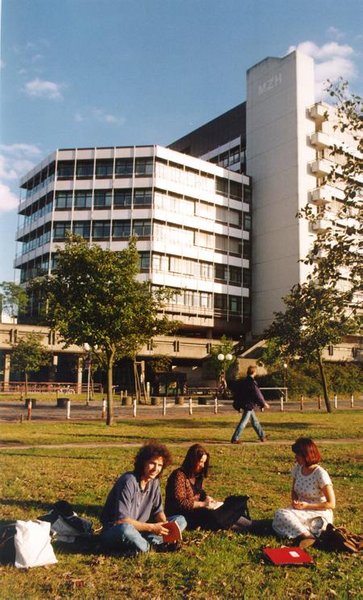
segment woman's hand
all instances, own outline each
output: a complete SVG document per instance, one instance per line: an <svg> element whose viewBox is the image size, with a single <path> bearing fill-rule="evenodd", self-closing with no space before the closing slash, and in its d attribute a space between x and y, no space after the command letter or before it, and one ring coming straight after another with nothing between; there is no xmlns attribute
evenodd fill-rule
<svg viewBox="0 0 363 600"><path fill-rule="evenodd" d="M207 508L216 501L210 496L206 496L205 501L205 507L207 507Z"/></svg>
<svg viewBox="0 0 363 600"><path fill-rule="evenodd" d="M293 500L292 505L294 509L301 510L305 510L307 509L312 506L310 505L306 502L295 500Z"/></svg>

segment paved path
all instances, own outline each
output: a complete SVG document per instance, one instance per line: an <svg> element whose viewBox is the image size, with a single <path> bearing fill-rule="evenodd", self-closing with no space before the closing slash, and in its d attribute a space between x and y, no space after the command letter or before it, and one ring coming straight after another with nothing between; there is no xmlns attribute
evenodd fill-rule
<svg viewBox="0 0 363 600"><path fill-rule="evenodd" d="M29 444L0 442L0 450L16 449L20 449L24 450L37 448L42 449L82 448L101 448L105 447L118 448L129 448L140 447L140 441L136 442L96 442L98 443L87 442L56 444L37 444L36 442ZM319 445L349 444L354 445L359 445L363 443L363 438L341 438L337 439L319 439ZM262 445L291 445L291 439L275 439L273 440L268 440ZM204 440L203 443L207 445L230 446L230 442L217 440ZM181 441L173 442L168 441L167 446L190 447L190 441L182 442ZM257 440L246 440L238 447L260 445L262 444Z"/></svg>

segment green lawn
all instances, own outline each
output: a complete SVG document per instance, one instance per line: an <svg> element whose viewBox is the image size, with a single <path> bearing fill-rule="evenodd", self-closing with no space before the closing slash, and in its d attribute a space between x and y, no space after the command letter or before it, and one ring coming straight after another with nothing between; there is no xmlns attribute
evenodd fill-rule
<svg viewBox="0 0 363 600"><path fill-rule="evenodd" d="M358 532L362 521L362 484L359 464L362 460L362 445L358 435L362 430L363 413L358 411L341 412L337 414L266 413L261 417L273 442L265 444L254 443L257 437L250 428L246 431L246 444L239 446L221 443L229 440L236 417L226 416L196 417L183 419L131 420L120 422L108 429L103 423L45 423L1 424L1 440L18 447L1 449L1 521L33 519L45 513L58 498L72 502L80 515L90 518L97 528L99 511L116 476L131 467L136 446L150 438L158 438L168 443L173 454L175 464L179 464L189 443L201 440L211 452L213 466L206 488L214 497L222 498L231 492L251 495L250 508L253 518L269 518L277 507L288 505L290 485L290 469L293 463L290 444L298 435L309 435L320 441L325 466L332 477L337 497L336 523ZM54 544L59 564L23 572L11 567L0 567L0 600L81 598L178 599L221 599L290 598L294 599L361 598L360 557L343 554L332 554L311 550L317 566L310 568L280 568L263 564L260 549L265 545L279 546L282 542L274 538L223 532L214 533L187 532L182 552L174 554L150 554L133 559L73 552L71 548ZM22 444L58 444L73 443L90 443L92 447L22 448ZM127 444L119 447L97 445L111 443Z"/></svg>

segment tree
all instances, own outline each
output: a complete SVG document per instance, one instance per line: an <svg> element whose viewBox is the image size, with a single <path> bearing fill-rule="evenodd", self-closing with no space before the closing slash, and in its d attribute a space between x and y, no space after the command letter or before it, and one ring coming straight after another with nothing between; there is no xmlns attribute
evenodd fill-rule
<svg viewBox="0 0 363 600"><path fill-rule="evenodd" d="M232 366L236 363L236 356L233 354L234 342L223 335L220 340L220 342L218 345L212 346L209 357L208 362L208 366L218 381L223 377L228 376L232 370ZM219 359L218 356L223 356L223 359ZM232 358L226 358L230 356Z"/></svg>
<svg viewBox="0 0 363 600"><path fill-rule="evenodd" d="M113 367L116 360L127 357L134 359L141 347L154 336L171 330L172 325L165 316L161 316L159 311L171 293L163 288L153 290L148 282L137 281L136 277L139 271L139 258L135 239L131 239L127 248L119 252L104 250L98 245L90 245L82 238L71 236L57 255L57 265L53 273L40 283L47 299L47 319L49 324L58 331L66 346L73 344L82 346L86 343L103 358L107 371L107 424L111 425L113 421Z"/></svg>
<svg viewBox="0 0 363 600"><path fill-rule="evenodd" d="M11 318L11 319L15 319L26 307L28 302L28 296L26 291L19 285L15 283L3 281L0 285L0 297L2 308Z"/></svg>
<svg viewBox="0 0 363 600"><path fill-rule="evenodd" d="M347 315L347 306L351 298L351 292L339 292L335 286L321 286L311 280L306 283L295 285L287 296L283 298L286 308L285 312L277 312L272 324L265 332L265 337L272 341L270 349L270 360L272 351L275 350L276 358L292 362L299 359L317 363L319 368L327 412L331 412L331 407L322 354L323 350L327 345L338 343L342 337L357 330L357 320L352 313Z"/></svg>
<svg viewBox="0 0 363 600"><path fill-rule="evenodd" d="M330 83L327 91L330 97L334 102L334 110L326 110L325 119L331 122L332 130L340 134L330 149L330 156L333 160L331 170L326 179L326 184L339 189L344 196L341 202L334 202L334 216L331 220L331 226L319 233L313 243L311 250L303 262L312 265L311 280L317 279L322 283L337 282L348 275L349 283L353 291L360 290L362 286L362 262L361 258L362 210L363 141L362 130L362 115L363 105L362 98L349 92L348 83L341 79L334 83ZM298 215L305 218L312 224L322 217L311 205L307 204Z"/></svg>
<svg viewBox="0 0 363 600"><path fill-rule="evenodd" d="M49 352L43 348L37 335L34 332L29 334L18 342L19 343L13 345L13 350L11 356L11 365L12 369L25 374L25 396L28 397L28 386L29 374L39 371L42 366L49 364L51 356Z"/></svg>

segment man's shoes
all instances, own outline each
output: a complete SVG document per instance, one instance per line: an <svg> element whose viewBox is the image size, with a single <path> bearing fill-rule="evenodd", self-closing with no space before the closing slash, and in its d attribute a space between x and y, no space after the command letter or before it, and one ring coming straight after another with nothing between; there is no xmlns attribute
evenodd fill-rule
<svg viewBox="0 0 363 600"><path fill-rule="evenodd" d="M265 435L264 437L259 440L263 443L267 441L269 436Z"/></svg>
<svg viewBox="0 0 363 600"><path fill-rule="evenodd" d="M231 443L234 444L240 444L243 443L239 440L231 440Z"/></svg>

